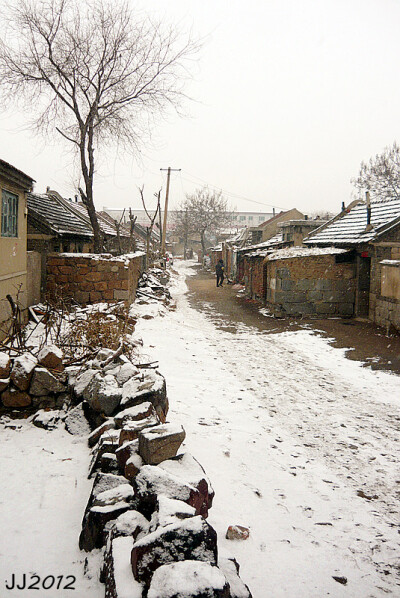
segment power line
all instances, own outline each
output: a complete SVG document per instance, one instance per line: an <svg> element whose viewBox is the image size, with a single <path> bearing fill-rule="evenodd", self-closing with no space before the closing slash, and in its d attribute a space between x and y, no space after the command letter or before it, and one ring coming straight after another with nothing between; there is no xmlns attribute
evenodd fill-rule
<svg viewBox="0 0 400 598"><path fill-rule="evenodd" d="M219 186L213 184L206 181L206 180L191 174L184 170L185 173L193 179L196 179L208 185L208 186L218 190L221 190L224 195L230 196L234 198L241 199L258 205L267 206L274 208L277 208L282 210L286 210L287 208L280 207L275 204L266 204L265 202L261 202L248 198L248 197L225 190ZM187 178L180 176L188 182L192 183L194 182Z"/></svg>

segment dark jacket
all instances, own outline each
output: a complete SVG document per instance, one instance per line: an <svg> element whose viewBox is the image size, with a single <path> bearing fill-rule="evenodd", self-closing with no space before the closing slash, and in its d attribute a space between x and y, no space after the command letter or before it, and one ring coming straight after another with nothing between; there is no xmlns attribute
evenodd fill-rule
<svg viewBox="0 0 400 598"><path fill-rule="evenodd" d="M224 271L224 265L222 261L219 261L216 266L216 274L220 276L223 275Z"/></svg>

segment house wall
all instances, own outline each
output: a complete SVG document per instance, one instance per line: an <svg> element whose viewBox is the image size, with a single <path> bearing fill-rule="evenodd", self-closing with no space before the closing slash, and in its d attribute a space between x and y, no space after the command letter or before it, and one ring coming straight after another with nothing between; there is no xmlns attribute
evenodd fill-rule
<svg viewBox="0 0 400 598"><path fill-rule="evenodd" d="M96 255L92 254L52 254L47 257L47 275L46 294L50 299L54 300L61 296L64 299L73 299L79 303L84 304L105 301L116 301L125 300L131 303L135 298L138 280L143 268L143 252L117 258L107 254Z"/></svg>
<svg viewBox="0 0 400 598"><path fill-rule="evenodd" d="M2 202L1 197L3 189L12 193L18 196L18 237L4 237L0 236L0 339L5 338L6 334L7 322L11 315L11 311L10 306L6 299L7 294L11 295L14 300L18 299L19 305L22 312L22 319L26 320L26 315L24 312L27 306L27 260L26 251L27 239L26 196L25 190L20 187L10 183L8 179L4 177L0 177L0 219L1 217Z"/></svg>
<svg viewBox="0 0 400 598"><path fill-rule="evenodd" d="M265 224L262 228L262 243L268 240L277 234L278 230L278 225L283 222L304 218L304 215L296 209L293 209L278 215L270 222Z"/></svg>
<svg viewBox="0 0 400 598"><path fill-rule="evenodd" d="M263 265L266 269L267 303L287 315L318 315L322 317L332 315L349 316L353 315L355 296L355 265L351 263L336 263L334 255L322 255L320 256L305 256L294 258L269 261L267 257Z"/></svg>
<svg viewBox="0 0 400 598"><path fill-rule="evenodd" d="M369 318L378 325L383 327L389 332L392 327L400 333L400 264L385 265L381 263L384 260L389 260L400 261L400 242L395 240L399 234L394 236L392 241L388 241L377 244L372 250L373 254L371 261L371 280L369 314Z"/></svg>
<svg viewBox="0 0 400 598"><path fill-rule="evenodd" d="M34 305L40 302L41 298L41 268L42 270L41 254L37 252L33 251L27 251L27 305L29 306Z"/></svg>

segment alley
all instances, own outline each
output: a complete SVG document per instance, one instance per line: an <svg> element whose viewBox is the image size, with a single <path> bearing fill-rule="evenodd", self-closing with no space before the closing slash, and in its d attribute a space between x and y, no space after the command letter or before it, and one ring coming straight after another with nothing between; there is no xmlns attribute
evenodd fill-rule
<svg viewBox="0 0 400 598"><path fill-rule="evenodd" d="M216 497L209 521L217 528L222 548L234 554L241 565L241 574L256 598L299 596L305 598L325 596L361 598L398 595L400 582L398 566L398 502L400 487L399 467L400 391L399 377L394 373L366 368L359 362L345 358L345 348L333 347L325 337L306 324L301 326L273 321L266 327L238 321L237 315L220 312L215 302L207 300L207 294L188 297L185 278L196 274L192 263L176 263L179 272L172 290L178 308L160 318L141 320L138 330L145 340L144 351L157 360L167 380L172 419L183 424L187 433L185 448L201 461L215 486ZM243 524L251 529L248 542L230 542L223 537L229 524ZM208 284L210 290L215 281L210 277Z"/></svg>

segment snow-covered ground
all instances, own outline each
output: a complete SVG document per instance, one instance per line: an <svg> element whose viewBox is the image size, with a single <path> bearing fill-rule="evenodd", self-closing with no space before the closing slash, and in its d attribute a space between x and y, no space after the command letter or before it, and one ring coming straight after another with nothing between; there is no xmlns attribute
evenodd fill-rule
<svg viewBox="0 0 400 598"><path fill-rule="evenodd" d="M398 439L400 424L400 385L398 376L369 369L345 358L345 351L330 346L328 341L307 330L267 335L241 325L234 334L215 327L216 314L198 312L191 308L186 297L185 276L195 273L186 263L174 262L179 272L172 291L178 309L154 320L141 320L137 329L144 339L150 359L158 359L161 372L166 376L170 407L169 419L184 426L187 433L184 449L189 451L203 464L215 487L216 498L208 520L218 531L220 549L234 555L241 565L241 574L256 598L319 598L323 596L365 598L400 594L399 559L399 533L400 451ZM228 541L224 536L229 524L241 524L251 529L248 541ZM348 578L345 586L333 578Z"/></svg>
<svg viewBox="0 0 400 598"><path fill-rule="evenodd" d="M241 566L241 576L256 598L316 598L321 596L363 598L400 595L399 566L398 504L400 485L398 433L400 426L400 385L398 376L368 369L345 358L345 351L331 347L328 341L306 330L270 335L240 325L235 334L217 328L214 321L219 317L209 309L202 314L191 308L186 297L185 276L195 272L187 263L174 262L179 271L171 291L177 302L176 312L153 306L154 319L139 319L136 332L144 338L143 354L158 362L166 378L170 404L169 421L183 425L187 434L183 449L191 452L204 466L217 493L208 521L218 530L220 553L234 554ZM0 425L2 483L0 487L0 598L58 597L101 598L105 589L97 580L98 555L89 558L89 575L83 575L85 555L77 549L81 521L92 482L86 479L89 456L86 440L71 436L61 429L44 431L23 420L18 431ZM74 590L7 590L14 572L20 585L23 573L32 575L60 577L75 576ZM250 538L245 541L225 540L226 528L233 523L250 527ZM347 586L333 579L347 577ZM149 306L136 306L144 315Z"/></svg>
<svg viewBox="0 0 400 598"><path fill-rule="evenodd" d="M83 573L86 554L79 551L78 540L84 511L92 484L87 478L89 455L86 438L72 436L62 429L47 431L37 428L27 421L14 420L11 424L17 426L16 430L0 425L1 450L0 455L1 487L0 492L0 598L30 598L34 597L63 598L70 596L90 598L99 598L104 595L104 587L98 581L97 566L90 578ZM15 585L11 574L15 574L15 582L20 588L8 589ZM31 585L38 589L27 589Z"/></svg>

